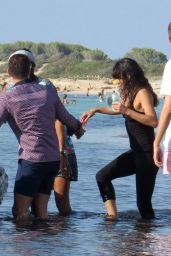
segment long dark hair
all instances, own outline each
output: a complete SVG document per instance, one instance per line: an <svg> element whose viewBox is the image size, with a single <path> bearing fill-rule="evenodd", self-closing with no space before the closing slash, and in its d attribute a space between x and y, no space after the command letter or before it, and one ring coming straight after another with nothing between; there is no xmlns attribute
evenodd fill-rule
<svg viewBox="0 0 171 256"><path fill-rule="evenodd" d="M115 79L122 79L123 81L124 87L120 86L119 90L120 90L121 99L125 102L127 101L130 108L131 106L132 108L134 99L139 90L143 88L146 88L152 93L154 102L154 106L158 106L158 99L151 86L149 83L147 78L146 78L142 69L135 60L128 58L123 58L116 62L116 63L113 68L112 77Z"/></svg>

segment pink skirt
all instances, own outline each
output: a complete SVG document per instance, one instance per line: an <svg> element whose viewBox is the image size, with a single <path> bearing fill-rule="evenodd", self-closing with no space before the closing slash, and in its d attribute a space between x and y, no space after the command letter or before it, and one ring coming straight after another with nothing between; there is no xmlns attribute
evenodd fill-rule
<svg viewBox="0 0 171 256"><path fill-rule="evenodd" d="M163 174L171 174L171 149L169 150L164 150L163 153Z"/></svg>

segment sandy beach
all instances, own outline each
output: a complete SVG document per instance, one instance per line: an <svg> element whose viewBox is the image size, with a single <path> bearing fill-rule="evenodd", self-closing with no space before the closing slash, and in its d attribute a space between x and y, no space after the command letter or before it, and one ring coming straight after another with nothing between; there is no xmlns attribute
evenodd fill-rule
<svg viewBox="0 0 171 256"><path fill-rule="evenodd" d="M85 94L85 96L89 90L89 95L95 95L102 91L104 88L104 94L106 93L110 93L117 88L117 85L113 85L112 82L113 81L108 79L94 80L85 80L63 79L50 79L53 83L59 92L62 92L68 94ZM153 79L149 79L149 81L157 95L159 95L160 88L161 82L161 78L154 79L153 77Z"/></svg>
<svg viewBox="0 0 171 256"><path fill-rule="evenodd" d="M62 93L71 94L87 94L87 92L91 95L96 95L103 90L104 90L104 94L109 93L110 93L115 90L116 90L117 86L112 83L112 79L104 78L105 79L91 80L71 79L64 78L54 79L48 78L55 86L58 92ZM162 77L160 78L149 78L149 81L157 95L159 95L160 88L161 82ZM8 77L7 73L1 73L0 76L0 82L1 86L5 83L3 82L8 82ZM41 70L40 68L36 74L36 75L41 76ZM6 62L0 62L0 65L4 64Z"/></svg>
<svg viewBox="0 0 171 256"><path fill-rule="evenodd" d="M87 94L87 91L89 91L89 95L95 95L102 91L104 88L104 94L106 93L110 93L118 87L112 83L112 79L104 78L105 79L91 80L71 79L63 78L55 79L47 78L54 84L58 91L58 92L62 92L68 94ZM160 87L162 78L149 78L149 81L157 95L159 95ZM4 74L0 74L0 84L2 85L6 81L8 81L8 78L7 73L2 73ZM43 66L37 71L36 75L41 76L42 69L48 64L43 64ZM0 65L2 65L6 63L7 62L0 61Z"/></svg>

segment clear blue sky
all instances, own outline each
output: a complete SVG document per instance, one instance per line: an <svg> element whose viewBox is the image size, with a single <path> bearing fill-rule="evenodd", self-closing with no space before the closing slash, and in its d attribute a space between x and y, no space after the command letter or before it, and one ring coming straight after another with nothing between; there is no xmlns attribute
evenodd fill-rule
<svg viewBox="0 0 171 256"><path fill-rule="evenodd" d="M92 49L101 49L111 58L116 58L123 57L124 54L135 47L144 47L153 48L166 54L169 59L171 56L171 44L168 43L167 29L168 24L171 20L171 0L82 0L5 0L1 0L0 11L0 26L1 28L0 43L4 43L20 41L46 42L57 41L66 43L79 44Z"/></svg>

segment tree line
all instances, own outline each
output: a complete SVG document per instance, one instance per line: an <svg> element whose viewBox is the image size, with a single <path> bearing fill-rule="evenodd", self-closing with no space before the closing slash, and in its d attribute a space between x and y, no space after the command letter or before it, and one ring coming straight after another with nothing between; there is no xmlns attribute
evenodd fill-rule
<svg viewBox="0 0 171 256"><path fill-rule="evenodd" d="M15 42L17 43L0 44L0 61L7 61L10 54L16 50L23 48L27 48L31 50L35 56L36 60L36 66L37 70L45 64L41 74L46 77L53 78L57 78L61 77L68 78L75 78L100 77L111 78L111 71L113 66L117 59L112 59L107 56L104 52L99 49L89 49L85 47L80 45L68 44L57 42L44 43L24 42ZM127 57L135 59L139 63L143 69L147 76L161 76L163 72L164 66L167 60L166 55L161 52L155 50L150 48L133 48L130 52L126 53L123 57ZM0 66L0 72L2 73L6 72L7 64L5 64Z"/></svg>

